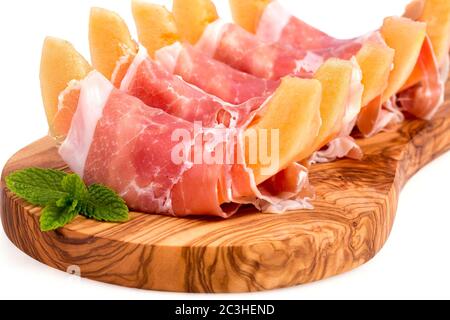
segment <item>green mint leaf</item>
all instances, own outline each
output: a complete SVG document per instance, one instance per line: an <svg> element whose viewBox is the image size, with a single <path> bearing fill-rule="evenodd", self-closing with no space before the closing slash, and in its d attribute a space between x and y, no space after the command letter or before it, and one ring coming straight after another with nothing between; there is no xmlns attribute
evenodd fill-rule
<svg viewBox="0 0 450 320"><path fill-rule="evenodd" d="M89 196L85 210L82 214L89 218L92 218L99 221L116 222L123 222L129 220L129 210L123 199L110 189L102 185L96 184L89 187Z"/></svg>
<svg viewBox="0 0 450 320"><path fill-rule="evenodd" d="M44 208L41 214L40 221L40 225L41 231L45 232L55 230L66 225L74 220L79 214L77 210L78 202L77 200L74 200L72 204L69 206L61 208L55 205L49 205Z"/></svg>
<svg viewBox="0 0 450 320"><path fill-rule="evenodd" d="M34 205L43 206L53 203L66 196L67 196L67 192L63 189L62 184L63 179L68 175L64 172L50 169L29 168L27 169L16 171L6 177L6 184L9 189L21 198Z"/></svg>
<svg viewBox="0 0 450 320"><path fill-rule="evenodd" d="M88 196L88 189L82 180L78 175L74 174L71 174L64 177L61 183L63 190L68 193L73 200L78 200L79 203L85 203Z"/></svg>

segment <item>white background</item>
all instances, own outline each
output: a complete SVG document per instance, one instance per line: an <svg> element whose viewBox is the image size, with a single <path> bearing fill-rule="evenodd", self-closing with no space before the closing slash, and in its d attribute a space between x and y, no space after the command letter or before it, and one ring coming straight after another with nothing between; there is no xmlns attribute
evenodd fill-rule
<svg viewBox="0 0 450 320"><path fill-rule="evenodd" d="M375 259L355 271L324 281L288 289L253 294L233 295L199 295L152 292L123 288L72 277L34 261L15 248L7 239L4 232L0 230L0 298L23 298L142 299L221 299L225 298L266 299L399 298L450 298L450 211L448 182L450 178L450 154L446 154L417 174L406 187L401 196L395 227L388 243ZM129 1L85 0L70 1L64 0L23 0L19 1L0 1L0 169L14 152L46 134L47 126L40 95L38 75L41 45L45 35L57 36L70 40L88 58L87 29L90 6L100 6L118 11L128 21L133 34L135 30L131 17ZM347 37L356 36L377 28L381 25L383 17L390 15L400 15L408 0L336 0L293 1L281 1L301 18L337 37ZM223 18L229 19L230 15L226 0L215 1ZM172 1L157 1L170 7Z"/></svg>

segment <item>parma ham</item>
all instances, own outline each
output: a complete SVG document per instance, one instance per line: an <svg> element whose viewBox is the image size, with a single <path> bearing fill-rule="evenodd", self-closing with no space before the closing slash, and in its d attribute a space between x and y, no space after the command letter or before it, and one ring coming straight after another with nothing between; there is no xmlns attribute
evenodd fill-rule
<svg viewBox="0 0 450 320"><path fill-rule="evenodd" d="M450 6L441 0L419 0L412 3L409 7L406 15L415 20L428 22L427 32L433 36L436 50L433 51L432 43L428 37L424 42L425 26L407 19L395 18L387 18L381 30L381 34L389 46L395 49L394 67L389 78L388 84L382 93L380 98L363 105L368 107L361 114L358 123L363 135L370 136L391 125L401 122L403 117L399 112L399 108L419 118L430 119L442 103L442 99L444 91L443 83L438 77L438 68L444 52L448 53L450 37L441 34L450 23ZM257 36L265 42L281 44L301 50L309 50L322 55L327 54L340 55L355 52L368 36L346 40L336 39L296 18L290 14L276 1L272 1L265 6L256 29ZM417 68L406 82L415 64ZM395 95L400 91L404 90L402 86L408 88L405 92Z"/></svg>
<svg viewBox="0 0 450 320"><path fill-rule="evenodd" d="M184 80L225 101L235 104L240 104L256 97L266 97L271 95L280 84L279 80L276 81L259 78L247 73L245 73L233 68L226 64L211 58L189 44L178 42L170 46L163 47L156 51L155 58L171 73L181 76Z"/></svg>
<svg viewBox="0 0 450 320"><path fill-rule="evenodd" d="M297 164L292 164L287 171L257 187L251 170L246 165L244 160L242 130L232 130L236 139L230 138L231 133L223 134L221 126L217 127L219 133L210 129L214 128L196 130L195 124L165 112L161 109L148 106L138 99L114 88L112 84L98 72L94 71L81 81L79 87L80 93L78 102L67 137L61 145L59 153L73 171L80 175L88 183L102 183L111 187L123 196L130 208L145 212L180 216L197 215L210 215L226 218L233 214L241 204L252 204L265 212L281 212L286 210L303 208L311 206L303 193L307 188L307 178L306 169ZM215 159L217 154L224 154L223 149L233 152L233 161L213 162L201 161L197 163L197 157ZM192 138L181 142L172 136L177 130ZM288 179L281 190L279 185L272 185L273 181ZM199 152L196 147L199 141L203 147ZM202 198L198 197L198 191L201 186ZM174 159L174 150L178 150L177 157Z"/></svg>

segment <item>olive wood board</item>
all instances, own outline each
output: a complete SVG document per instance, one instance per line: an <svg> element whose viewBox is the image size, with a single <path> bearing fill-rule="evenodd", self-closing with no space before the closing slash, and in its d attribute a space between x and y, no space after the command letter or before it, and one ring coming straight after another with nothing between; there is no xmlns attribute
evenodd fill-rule
<svg viewBox="0 0 450 320"><path fill-rule="evenodd" d="M4 179L11 171L27 167L41 167L67 170L67 166L58 155L55 143L50 137L43 138L21 150L8 161L2 173L1 188L1 219L6 234L17 247L31 257L59 270L79 272L82 277L122 286L165 291L208 293L252 292L293 286L319 280L351 270L367 262L379 252L387 240L393 225L400 191L411 176L428 163L450 149L450 85L447 83L445 104L431 121L407 120L393 131L381 133L371 138L358 141L365 152L364 160L360 161L346 159L327 164L312 165L311 181L316 190L317 199L313 201L315 209L277 215L257 213L248 209L227 220L208 218L177 218L132 212L130 221L122 224L102 223L79 217L71 224L54 232L42 233L39 228L40 208L31 206L19 199L6 189Z"/></svg>

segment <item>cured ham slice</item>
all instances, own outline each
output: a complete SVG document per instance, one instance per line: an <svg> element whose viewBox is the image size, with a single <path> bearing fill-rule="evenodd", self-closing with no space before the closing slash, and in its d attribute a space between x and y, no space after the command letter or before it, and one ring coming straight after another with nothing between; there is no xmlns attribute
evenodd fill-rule
<svg viewBox="0 0 450 320"><path fill-rule="evenodd" d="M322 56L309 52L304 52L295 50L276 44L266 44L237 25L218 20L207 27L201 39L196 45L197 48L210 56L231 66L237 69L254 75L261 78L277 80L286 75L293 75L306 78L311 76L320 66L325 61Z"/></svg>
<svg viewBox="0 0 450 320"><path fill-rule="evenodd" d="M308 181L306 168L281 155L276 162L254 164L248 160L247 146L252 147L252 142L245 138L253 130L259 136L259 130L266 130L271 123L256 110L249 113L245 121L238 126L227 128L221 123L211 123L209 127L171 115L161 109L148 106L140 100L117 89L97 71L92 71L80 81L72 81L60 94L60 103L64 102L52 123L69 119L59 117L60 112L69 115L65 110L71 110L70 125L60 148L60 154L74 172L78 173L88 183L100 183L110 186L124 197L129 207L146 212L180 216L195 215L211 215L225 218L230 216L243 204L251 204L264 212L277 212L311 207L308 200L312 195ZM319 105L321 85L316 80L284 79L284 87L290 88L298 100L304 102L305 114L301 108L291 108L289 116L295 121L302 117L308 125L295 127L298 132L308 137L316 137L320 121ZM308 138L304 147L298 139L291 139L288 133L288 142L281 145L293 154L286 153L291 158L306 147L315 138ZM274 96L267 102L266 113L274 112L287 101ZM289 126L281 124L277 127L283 134ZM52 62L46 68L50 69L60 62ZM47 81L43 81L43 91L50 89L46 87ZM79 54L72 48L71 56ZM197 196L201 186L202 197ZM48 61L44 50L43 57Z"/></svg>
<svg viewBox="0 0 450 320"><path fill-rule="evenodd" d="M186 44L177 43L164 47L156 52L155 57L167 70L180 76L185 80L194 84L204 90L230 102L240 103L256 96L264 96L273 92L280 82L258 78L246 73L241 72L229 66L209 57L202 52ZM326 62L314 77L322 83L322 96L321 109L322 125L314 146L318 149L322 147L336 136L345 136L340 131L343 127L347 128L353 125L361 104L359 98L349 99L350 94L357 98L361 93L362 89L359 68L355 62L353 67L350 62L336 60ZM142 6L141 10L152 11L148 16L153 17L157 16L156 12L166 11L166 14L151 20L141 15L136 23L139 33L147 32L146 37L141 37L140 41L147 43L160 43L165 36L161 32L159 26L164 25L168 29L173 23L167 10L162 7L145 5L137 2L136 7ZM346 116L347 125L342 123L347 108L353 116ZM353 147L360 151L354 140L348 139L345 141L353 141ZM138 29L145 25L146 29L142 32ZM337 155L346 154L335 149ZM329 151L329 159L333 158ZM352 74L352 69L357 71ZM149 48L154 49L153 45Z"/></svg>
<svg viewBox="0 0 450 320"><path fill-rule="evenodd" d="M427 39L424 43L417 63L414 70L398 96L398 103L406 110L419 118L430 119L442 104L445 84L448 76L449 66L449 61L450 37L449 33L450 27L450 2L443 0L416 0L409 5L406 10L405 16L415 20L427 23Z"/></svg>
<svg viewBox="0 0 450 320"><path fill-rule="evenodd" d="M435 78L436 73L432 69L434 65L432 59L427 62L427 71L432 73L427 75L421 75L421 68L417 65L415 73L420 76L413 76L413 80L405 83L417 62L420 52L426 50L425 33L425 25L407 19L395 18L386 19L380 32L389 47L395 49L394 67L388 78L387 86L380 86L386 78L386 70L377 80L376 75L377 70L383 70L371 63L364 65L368 61L375 59L382 54L375 54L367 61L358 57L363 71L363 83L370 91L363 98L363 104L366 110L362 112L358 122L359 128L365 136L371 136L391 124L395 124L403 118L399 113L392 97L401 90L402 86L410 87L423 78L428 79ZM344 40L336 39L310 26L287 12L275 1L266 1L262 4L256 5L257 1L249 0L244 0L245 7L256 11L248 14L256 19L255 32L260 39L267 43L276 43L303 50L311 50L316 53L331 52L335 55L339 55L344 52L351 52L358 49L358 45L367 41L367 36L354 39ZM420 0L421 7L419 14L413 12L417 11L417 7L410 11L410 15L418 15L414 20L428 21L419 17L426 16L432 21L428 27L434 35L439 48L443 42L448 42L448 32L445 26L449 24L448 11L448 1L430 0L425 4L428 9L424 10L425 0ZM245 23L242 17L246 13L240 12L244 5L232 1L232 9L239 22ZM423 118L423 115L432 114L430 105L425 105L422 111L418 111L418 102L415 108L408 107L416 116ZM441 94L435 85L433 89L427 89L428 94L432 93L435 95L430 99L435 108ZM437 83L428 81L427 86ZM412 96L412 90L409 90L408 97ZM422 62L425 53L420 54ZM442 42L442 33L446 34ZM374 99L379 95L382 95L379 99ZM408 100L403 97L404 101Z"/></svg>
<svg viewBox="0 0 450 320"><path fill-rule="evenodd" d="M444 101L444 92L446 78L442 80L439 68L438 63L434 54L431 42L428 37L424 44L418 60L418 67L422 76L422 78L419 83L399 93L397 99L402 109L419 118L429 120L432 118Z"/></svg>
<svg viewBox="0 0 450 320"><path fill-rule="evenodd" d="M208 57L189 45L176 44L163 48L156 52L156 59L169 70L180 76L185 80L221 97L226 100L239 103L258 96L265 96L274 92L279 82L257 78L245 73L240 72L218 61ZM320 131L315 143L315 148L320 149L337 136L350 134L341 132L343 127L350 128L350 132L360 109L362 89L360 72L358 66L351 63L336 59L331 59L324 64L314 76L322 83L322 94L321 111L322 123ZM332 157L331 150L328 150L328 159L333 160L337 157L345 156L345 152L333 148L336 152L336 157ZM352 148L347 151L360 149L352 139L347 139L346 142L353 141ZM352 152L351 154L360 156L361 152ZM344 118L346 108L350 114ZM349 97L350 93L354 96L353 100ZM356 74L351 72L356 69ZM343 121L347 121L346 126Z"/></svg>
<svg viewBox="0 0 450 320"><path fill-rule="evenodd" d="M305 159L315 151L313 143L316 139L321 123L320 108L322 91L320 82L313 80L285 79L270 96L253 98L240 105L233 105L225 102L187 83L179 77L173 75L147 56L143 48L135 58L120 86L121 90L138 98L148 105L160 108L170 114L191 122L200 121L203 126L210 127L221 125L240 128L247 122L250 117L258 116L257 120L251 125L252 135L258 132L278 130L281 136L280 154L279 165L267 174L262 174L254 165L255 176L258 183L262 182L278 172L281 168L285 168L292 161ZM288 116L290 121L286 122L284 116ZM260 163L255 165L263 167Z"/></svg>
<svg viewBox="0 0 450 320"><path fill-rule="evenodd" d="M387 44L395 50L394 67L389 76L388 86L377 92L382 95L378 100L370 93L370 99L363 99L363 105L367 106L365 111L361 113L358 125L363 134L367 136L373 135L387 126L400 122L403 118L398 111L397 106L401 105L402 109L420 118L429 119L442 103L443 83L439 81L437 67L443 56L447 56L450 38L448 33L450 22L450 6L447 0L420 0L414 2L408 9L408 15L415 20L427 22L427 33L432 35L433 41L424 41L425 33L425 25L407 19L395 18L386 19L380 31ZM303 50L312 50L317 53L324 51L331 51L335 54L342 50L346 51L356 49L366 36L358 39L346 40L335 39L287 13L275 0L265 4L259 19L258 25L255 31L258 37L268 43L277 43ZM380 67L364 66L361 60L362 74L373 75ZM412 86L414 87L401 94L398 101L394 101L396 93ZM433 50L429 43L435 43L437 57L433 58ZM364 83L367 88L372 88L372 84L367 83L368 77L365 77ZM415 85L421 81L421 85Z"/></svg>
<svg viewBox="0 0 450 320"><path fill-rule="evenodd" d="M280 81L275 81L258 78L247 73L241 72L221 62L211 58L187 44L180 44L179 42L170 46L164 47L156 52L155 58L170 72L180 76L186 81L223 100L235 104L240 104L256 97L266 97L272 94L280 84Z"/></svg>
<svg viewBox="0 0 450 320"><path fill-rule="evenodd" d="M70 130L59 152L68 165L88 183L102 183L111 187L123 196L130 208L146 212L180 216L195 215L211 215L225 218L235 213L240 203L251 203L264 210L268 208L296 209L307 206L306 202L296 198L306 182L306 174L300 166L295 166L289 169L299 173L295 176L290 176L293 187L284 189L291 195L287 200L270 194L263 185L260 191L256 186L250 169L238 162L230 164L197 164L191 161L191 156L196 153L194 145L198 140L202 141L207 132L195 132L194 124L146 105L139 100L116 89L99 72L91 72L80 84L80 96ZM222 148L229 149L240 148L240 140L216 140L201 152L212 157ZM181 157L174 162L173 150L177 150L179 141L173 139L174 129L192 135L192 141L181 143ZM202 197L198 197L198 190L197 186L202 188Z"/></svg>
<svg viewBox="0 0 450 320"><path fill-rule="evenodd" d="M204 126L213 126L217 124L223 124L228 127L241 126L250 112L257 109L262 106L266 98L257 98L250 100L243 104L238 106L227 103L189 84L179 77L177 77L165 70L161 65L149 58L145 50L142 47L138 54L135 58L121 84L120 89L125 92L138 98L148 105L160 108L168 113L191 122L199 121Z"/></svg>
<svg viewBox="0 0 450 320"><path fill-rule="evenodd" d="M210 25L196 47L209 55L238 69L256 76L269 79L276 79L285 74L289 74L301 77L312 77L315 72L325 60L333 55L332 51L316 53L312 51L304 51L284 46L277 43L267 44L257 38L236 25L230 24L223 24L220 20ZM368 103L373 98L382 93L386 86L392 65L393 53L392 49L387 48L379 36L369 37L364 47L358 44L359 51L354 47L350 50L335 50L344 58L348 58L356 53L356 59L360 59L364 68L362 81L368 88L366 97L363 92L362 103ZM373 66L377 67L376 72L371 72ZM366 123L372 123L370 118ZM371 129L371 134L377 133Z"/></svg>
<svg viewBox="0 0 450 320"><path fill-rule="evenodd" d="M280 150L284 150L279 156L279 163L265 174L255 174L255 181L259 184L269 178L274 174L290 165L299 156L305 154L309 155L314 152L311 148L319 130L320 122L315 120L320 118L320 100L320 83L313 81L303 81L291 79L286 79L284 86L278 86L275 97L260 97L252 99L238 106L223 102L219 98L212 96L174 76L161 68L159 64L148 58L142 49L141 52L120 58L112 80L117 86L137 96L152 106L157 106L170 113L190 121L200 121L207 126L219 124L231 127L239 127L251 110L256 107L254 113L258 115L254 122L264 123L266 127L257 127L257 137L262 136L269 131L275 128L285 137L303 137L299 139L285 138L280 143ZM271 118L267 115L280 113L288 114L293 122L288 126L279 122L276 117ZM165 9L161 7L148 6L140 7L142 2L136 1L134 10L154 10L158 12ZM145 32L151 36L160 35L160 31L152 29ZM170 21L160 21L153 24L157 26L171 24ZM161 39L145 39L145 43L159 43ZM96 42L91 42L91 51L96 52ZM116 56L112 54L105 59L116 60ZM147 21L141 21L140 26L149 25ZM267 142L266 150L270 150L270 141ZM302 113L308 111L308 117L304 117ZM297 156L293 157L292 153L297 152ZM290 94L291 89L296 94ZM111 38L115 34L109 34ZM167 60L172 59L169 55ZM152 16L157 16L155 12Z"/></svg>

